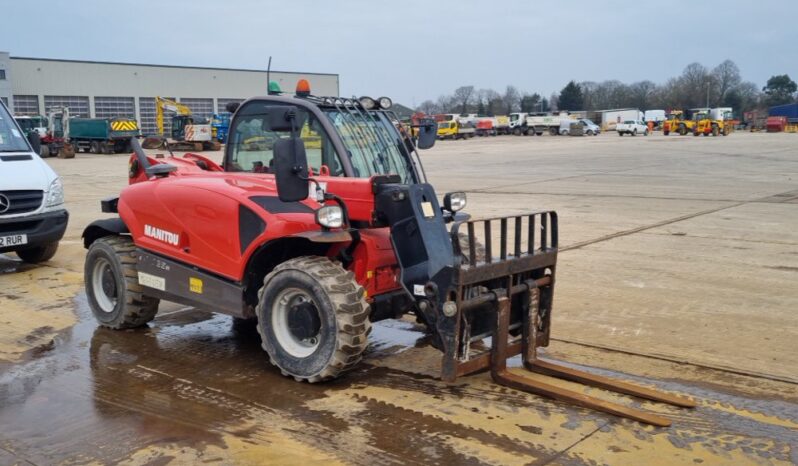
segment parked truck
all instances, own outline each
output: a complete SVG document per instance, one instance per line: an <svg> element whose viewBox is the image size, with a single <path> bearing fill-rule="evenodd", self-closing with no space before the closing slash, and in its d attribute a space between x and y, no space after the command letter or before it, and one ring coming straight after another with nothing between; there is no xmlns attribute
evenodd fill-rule
<svg viewBox="0 0 798 466"><path fill-rule="evenodd" d="M545 131L552 135L559 135L561 127L569 127L570 123L578 122L565 112L562 112L557 115L547 114L528 114L524 123L521 127L521 134L530 135L542 135Z"/></svg>
<svg viewBox="0 0 798 466"><path fill-rule="evenodd" d="M135 119L118 117L120 118L71 118L69 122L69 141L77 152L85 152L111 154L119 152L130 152L130 138L139 136L139 128Z"/></svg>
<svg viewBox="0 0 798 466"><path fill-rule="evenodd" d="M455 119L447 121L438 121L437 138L440 139L468 139L473 137L476 133L476 129L470 122Z"/></svg>
<svg viewBox="0 0 798 466"><path fill-rule="evenodd" d="M48 121L46 116L38 115L32 116L15 116L14 118L26 136L32 132L37 132L40 138L41 138L46 136L48 127Z"/></svg>
<svg viewBox="0 0 798 466"><path fill-rule="evenodd" d="M644 113L635 107L630 109L618 109L601 111L602 117L601 122L602 130L607 131L611 131L616 129L616 125L625 121L644 121Z"/></svg>

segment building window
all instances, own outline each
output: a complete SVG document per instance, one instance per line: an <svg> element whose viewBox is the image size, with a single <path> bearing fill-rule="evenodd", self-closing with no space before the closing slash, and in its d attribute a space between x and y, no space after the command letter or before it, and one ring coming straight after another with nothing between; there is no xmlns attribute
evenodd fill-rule
<svg viewBox="0 0 798 466"><path fill-rule="evenodd" d="M6 71L4 69L0 69L0 80L6 80Z"/></svg>
<svg viewBox="0 0 798 466"><path fill-rule="evenodd" d="M139 107L140 119L139 124L142 134L150 136L158 135L156 120L155 97L139 97ZM176 113L166 110L164 112L164 136L171 137L171 119ZM174 97L164 97L165 99L174 100Z"/></svg>
<svg viewBox="0 0 798 466"><path fill-rule="evenodd" d="M14 107L14 114L22 116L35 116L40 114L39 101L38 96L34 95L13 95Z"/></svg>
<svg viewBox="0 0 798 466"><path fill-rule="evenodd" d="M227 112L226 107L227 103L240 103L244 101L244 99L230 98L218 98L217 101L217 113Z"/></svg>
<svg viewBox="0 0 798 466"><path fill-rule="evenodd" d="M134 97L94 97L95 118L125 118L136 119Z"/></svg>
<svg viewBox="0 0 798 466"><path fill-rule="evenodd" d="M194 116L205 118L210 118L214 112L213 103L213 98L181 98L179 102L189 108Z"/></svg>
<svg viewBox="0 0 798 466"><path fill-rule="evenodd" d="M86 118L90 117L89 106L89 98L84 96L44 96L45 112L49 114L53 110L64 107L68 108L71 117L79 117Z"/></svg>

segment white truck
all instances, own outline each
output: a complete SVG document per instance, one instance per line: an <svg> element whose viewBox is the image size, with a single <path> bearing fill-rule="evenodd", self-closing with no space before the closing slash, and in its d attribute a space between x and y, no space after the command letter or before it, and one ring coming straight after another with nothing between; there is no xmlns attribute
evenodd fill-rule
<svg viewBox="0 0 798 466"><path fill-rule="evenodd" d="M665 110L646 110L644 116L644 120L646 123L653 122L655 127L660 127L666 119L666 114Z"/></svg>
<svg viewBox="0 0 798 466"><path fill-rule="evenodd" d="M606 110L601 112L602 116L601 126L604 131L616 130L616 125L629 120L640 121L644 121L644 113L635 108L636 109L624 109Z"/></svg>
<svg viewBox="0 0 798 466"><path fill-rule="evenodd" d="M18 257L27 263L37 263L47 261L53 257L64 234L68 221L68 213L64 207L64 194L62 182L53 170L34 151L29 138L38 140L38 134L34 132L25 135L16 121L12 118L5 105L0 100L0 253L15 252Z"/></svg>
<svg viewBox="0 0 798 466"><path fill-rule="evenodd" d="M649 133L648 128L644 121L640 120L627 120L620 123L616 124L616 130L619 136L623 136L624 134L628 134L632 136L636 136L638 134L642 134L647 137Z"/></svg>
<svg viewBox="0 0 798 466"><path fill-rule="evenodd" d="M523 134L523 130L522 129L525 125L526 119L529 113L521 112L517 112L509 114L509 132L517 136Z"/></svg>
<svg viewBox="0 0 798 466"><path fill-rule="evenodd" d="M552 135L557 135L561 133L561 128L568 128L570 124L577 121L565 112L562 112L557 115L547 114L527 114L520 125L516 124L513 128L513 134L520 135L542 135L545 131Z"/></svg>
<svg viewBox="0 0 798 466"><path fill-rule="evenodd" d="M48 121L47 117L40 115L33 116L15 116L14 118L26 136L33 131L37 132L42 138L47 135L48 127Z"/></svg>

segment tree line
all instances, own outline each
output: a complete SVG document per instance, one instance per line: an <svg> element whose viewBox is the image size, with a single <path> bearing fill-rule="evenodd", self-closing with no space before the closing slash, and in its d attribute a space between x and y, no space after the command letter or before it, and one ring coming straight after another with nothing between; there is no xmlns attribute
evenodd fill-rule
<svg viewBox="0 0 798 466"><path fill-rule="evenodd" d="M445 113L476 113L482 115L507 114L513 112L543 112L563 110L597 110L619 108L660 109L683 109L701 107L732 107L738 116L743 112L775 105L798 102L798 85L787 75L773 75L762 89L752 82L743 80L738 66L732 60L726 60L711 69L699 63L692 63L686 66L681 75L669 79L660 85L648 80L627 84L617 80L570 82L559 92L546 98L537 93L526 93L509 84L502 94L492 89L476 89L471 85L458 87L451 95L442 95L436 100L426 100L415 109L428 114Z"/></svg>

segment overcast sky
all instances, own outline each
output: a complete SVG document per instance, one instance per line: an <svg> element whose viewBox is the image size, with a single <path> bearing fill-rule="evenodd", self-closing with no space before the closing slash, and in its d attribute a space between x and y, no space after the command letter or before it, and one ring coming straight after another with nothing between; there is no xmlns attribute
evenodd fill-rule
<svg viewBox="0 0 798 466"><path fill-rule="evenodd" d="M626 82L648 79L658 83L679 74L687 64L697 61L711 68L728 57L739 65L743 78L762 86L770 75L786 73L798 80L797 28L798 0L693 1L472 1L301 1L212 0L111 2L105 1L39 1L2 0L3 24L0 28L0 48L13 56L219 67L266 69L267 57L273 55L273 70L339 73L342 95L387 95L411 107L464 85L501 90L508 84L547 96L570 81L617 79Z"/></svg>

